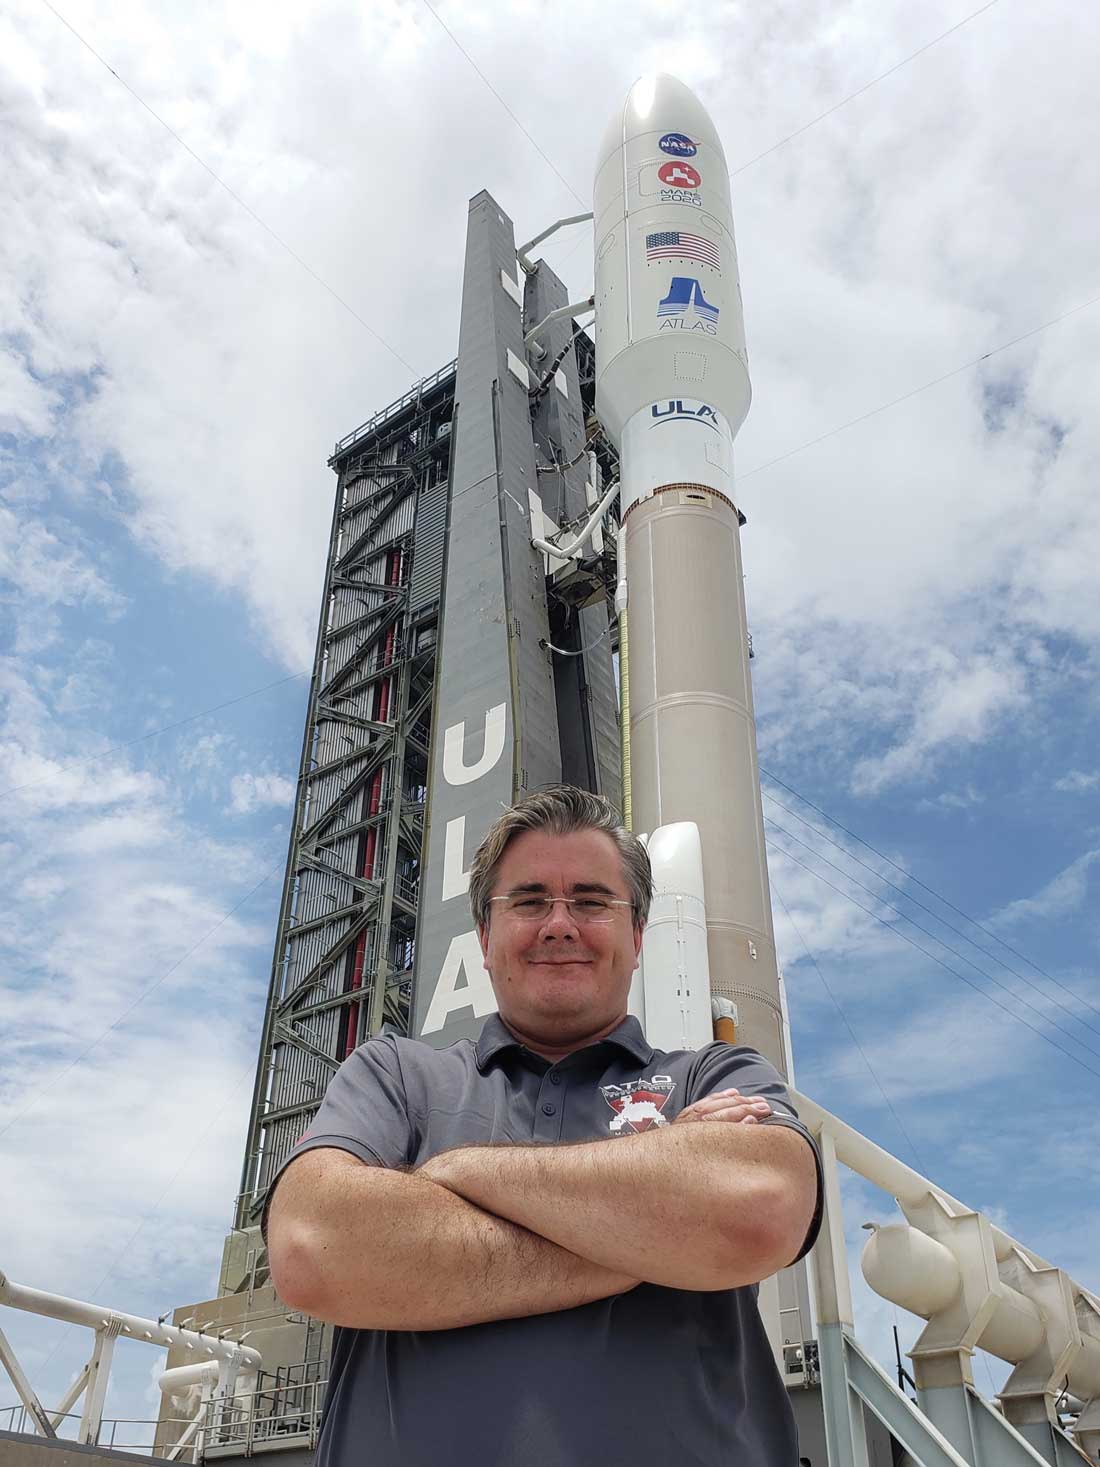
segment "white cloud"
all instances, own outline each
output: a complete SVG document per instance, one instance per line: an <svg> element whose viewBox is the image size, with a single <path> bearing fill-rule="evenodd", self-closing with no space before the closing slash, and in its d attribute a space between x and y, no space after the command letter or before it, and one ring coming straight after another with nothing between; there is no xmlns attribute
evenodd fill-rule
<svg viewBox="0 0 1100 1467"><path fill-rule="evenodd" d="M296 788L293 782L277 774L244 772L233 777L230 784L230 807L234 814L249 814L266 807L280 807L289 812L293 802Z"/></svg>
<svg viewBox="0 0 1100 1467"><path fill-rule="evenodd" d="M871 794L900 779L917 777L932 769L934 755L948 744L975 743L987 736L994 721L1005 712L1023 702L1024 678L1021 667L1010 664L996 665L990 657L976 657L969 667L963 667L946 652L935 658L927 683L927 695L917 707L910 729L884 756L859 760L853 768L853 787L858 793Z"/></svg>
<svg viewBox="0 0 1100 1467"><path fill-rule="evenodd" d="M932 799L921 801L921 808L938 809L948 811L968 810L985 802L985 796L974 788L973 784L967 784L964 789L956 791L945 791Z"/></svg>
<svg viewBox="0 0 1100 1467"><path fill-rule="evenodd" d="M1054 787L1057 791L1069 793L1082 793L1100 786L1100 771L1087 772L1079 770L1073 770L1063 777L1055 781Z"/></svg>
<svg viewBox="0 0 1100 1467"><path fill-rule="evenodd" d="M1006 927L1029 921L1064 917L1080 908L1087 894L1090 868L1100 855L1100 850L1085 851L1054 877L1032 897L1018 899L1001 908L991 919L994 925Z"/></svg>
<svg viewBox="0 0 1100 1467"><path fill-rule="evenodd" d="M186 741L180 765L167 772L106 751L91 710L104 685L65 640L74 610L103 623L132 605L121 538L224 600L225 616L295 671L309 662L334 482L323 461L333 441L455 353L467 198L487 186L524 236L586 205L594 150L611 107L646 67L679 68L711 108L735 169L956 20L938 3L744 9L731 27L648 4L557 8L535 72L522 69L531 7L440 10L581 196L575 200L494 100L425 7L228 8L91 8L77 0L69 17L120 73L411 365L404 367L267 236L46 10L0 20L1 162L9 206L0 236L0 432L4 432L0 564L31 612L12 606L15 661L1 665L0 771L9 826L0 850L20 884L0 981L6 1035L20 1058L18 1103L218 924L199 951L6 1137L5 1172L34 1178L15 1256L32 1281L80 1292L201 1133L196 1095L245 1094L208 1136L104 1293L123 1304L156 1287L155 1312L209 1286L236 1181L259 998L270 952L270 923L226 913L263 874L257 850L192 822L185 795L202 789L241 814L291 805L293 783L265 768L269 752L216 733ZM987 363L756 474L759 466L1062 312L1093 291L1095 158L1079 143L1100 125L1095 82L1080 46L1080 9L1058 0L1041 29L999 6L759 164L733 176L755 402L737 446L756 689L765 749L820 761L868 798L912 782L948 816L971 787L945 766L1032 721L1100 648L1100 502L1095 494L1100 438L1088 365L1100 355L1100 310L1085 311ZM877 1021L882 991L927 968L878 923L794 863L773 853L775 883L814 954L837 960L873 1060L907 1101L960 1108L976 1089L1002 1081L1030 1037L986 1020L982 1000L942 1007L922 990L903 1015ZM547 244L575 299L591 289L590 229ZM808 1020L818 982L782 912L776 934ZM1088 864L1039 894L1030 916L1081 910ZM40 1167L41 1155L70 1154L74 1114L88 1141L69 1181ZM838 1059L830 1084L854 1106L869 1082ZM146 689L131 723L172 721ZM945 1122L921 1141L950 1156ZM1076 1178L1078 1160L1058 1154L1050 1168ZM43 649L59 658L52 672L28 666Z"/></svg>

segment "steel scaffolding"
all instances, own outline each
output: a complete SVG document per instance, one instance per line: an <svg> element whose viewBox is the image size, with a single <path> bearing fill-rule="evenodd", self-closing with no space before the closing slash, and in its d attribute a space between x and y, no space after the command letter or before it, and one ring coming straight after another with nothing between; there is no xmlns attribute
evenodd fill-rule
<svg viewBox="0 0 1100 1467"><path fill-rule="evenodd" d="M235 1225L239 1230L254 1226L274 1175L315 1112L333 1073L358 1044L387 1025L407 1033L424 826L438 612L442 580L455 374L452 362L339 443L330 461L338 482L293 823Z"/></svg>

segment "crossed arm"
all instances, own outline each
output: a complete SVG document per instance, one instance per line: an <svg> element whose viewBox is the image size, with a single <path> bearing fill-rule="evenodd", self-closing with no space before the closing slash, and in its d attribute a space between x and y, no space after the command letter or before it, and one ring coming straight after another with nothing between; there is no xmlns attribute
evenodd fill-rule
<svg viewBox="0 0 1100 1467"><path fill-rule="evenodd" d="M642 1280L676 1288L711 1290L755 1282L793 1260L809 1226L816 1194L815 1165L808 1145L788 1127L752 1125L747 1108L716 1097L683 1113L675 1126L617 1140L558 1146L477 1146L444 1153L411 1174L367 1166L345 1152L319 1148L300 1157L287 1171L273 1198L267 1233L273 1279L284 1302L332 1323L353 1327L413 1330L439 1329L565 1309L629 1290Z"/></svg>

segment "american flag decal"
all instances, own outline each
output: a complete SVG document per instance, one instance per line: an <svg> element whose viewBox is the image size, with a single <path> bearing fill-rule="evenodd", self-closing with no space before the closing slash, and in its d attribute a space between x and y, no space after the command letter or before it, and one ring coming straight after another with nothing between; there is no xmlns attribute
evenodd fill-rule
<svg viewBox="0 0 1100 1467"><path fill-rule="evenodd" d="M648 263L670 260L692 260L715 269L720 269L720 254L718 245L705 237L681 231L666 231L646 235L646 258Z"/></svg>

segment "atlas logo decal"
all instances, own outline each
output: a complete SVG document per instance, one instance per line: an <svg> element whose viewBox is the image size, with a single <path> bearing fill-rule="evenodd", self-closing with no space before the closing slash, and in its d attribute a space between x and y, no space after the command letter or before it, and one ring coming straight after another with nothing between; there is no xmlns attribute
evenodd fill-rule
<svg viewBox="0 0 1100 1467"><path fill-rule="evenodd" d="M720 309L706 301L700 282L692 277L673 277L666 297L659 302L657 312L660 330L671 329L701 332L716 336Z"/></svg>
<svg viewBox="0 0 1100 1467"><path fill-rule="evenodd" d="M716 432L720 431L716 411L706 403L700 403L697 407L680 400L669 400L663 403L655 403L651 405L652 427L675 421L687 421L701 424Z"/></svg>
<svg viewBox="0 0 1100 1467"><path fill-rule="evenodd" d="M675 132L670 132L661 137L658 145L661 151L672 156L684 158L694 156L697 151L697 146L690 138L683 134Z"/></svg>
<svg viewBox="0 0 1100 1467"><path fill-rule="evenodd" d="M669 1124L661 1112L677 1085L669 1075L655 1075L650 1078L631 1081L622 1086L612 1085L601 1086L601 1093L615 1114L609 1125L610 1134L642 1134L652 1126L664 1126Z"/></svg>
<svg viewBox="0 0 1100 1467"><path fill-rule="evenodd" d="M699 187L701 183L701 176L697 170L689 164L681 162L670 162L662 165L658 171L658 176L662 184L669 188L686 189L694 189Z"/></svg>

